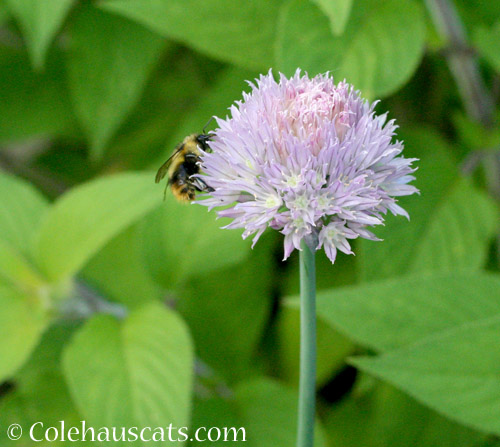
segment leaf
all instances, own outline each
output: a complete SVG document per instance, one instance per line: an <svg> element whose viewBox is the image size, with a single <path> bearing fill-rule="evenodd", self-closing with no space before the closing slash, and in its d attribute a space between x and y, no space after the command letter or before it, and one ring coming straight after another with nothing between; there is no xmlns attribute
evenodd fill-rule
<svg viewBox="0 0 500 447"><path fill-rule="evenodd" d="M280 348L279 354L279 358L282 365L282 375L296 387L299 383L300 357L300 310L294 306L285 306L280 311L277 323L277 328L278 344ZM354 348L352 342L336 331L320 317L317 321L317 383L320 387L326 381L331 378L333 372L340 369L344 364L346 356L353 352Z"/></svg>
<svg viewBox="0 0 500 447"><path fill-rule="evenodd" d="M500 314L495 316L469 323L402 349L388 353L376 358L358 358L351 361L358 367L400 388L421 402L452 419L473 428L490 433L500 434L500 353L498 349L500 342Z"/></svg>
<svg viewBox="0 0 500 447"><path fill-rule="evenodd" d="M4 173L0 173L0 234L2 239L26 256L32 248L33 237L39 225L39 223L47 208L47 200L34 187L22 180Z"/></svg>
<svg viewBox="0 0 500 447"><path fill-rule="evenodd" d="M44 73L33 73L26 54L14 49L0 47L0 98L0 141L5 142L24 140L31 137L43 137L62 134L74 128L74 120L64 81L64 75L58 54L48 60Z"/></svg>
<svg viewBox="0 0 500 447"><path fill-rule="evenodd" d="M7 284L22 292L37 293L41 291L45 286L44 281L33 267L24 256L19 253L14 247L0 238L0 284Z"/></svg>
<svg viewBox="0 0 500 447"><path fill-rule="evenodd" d="M473 36L474 43L480 53L491 66L498 72L500 72L500 50L498 44L500 40L500 20L490 29L483 27L477 27Z"/></svg>
<svg viewBox="0 0 500 447"><path fill-rule="evenodd" d="M224 398L216 396L195 401L194 422L194 427L234 427L237 432L237 441L244 442L249 447L287 447L295 445L296 439L297 407L297 393L293 390L274 380L261 376L239 383L235 390L234 396ZM323 447L327 445L323 429L318 420L315 427L315 447ZM228 439L234 442L234 433L230 432ZM219 442L212 445L227 445L229 442Z"/></svg>
<svg viewBox="0 0 500 447"><path fill-rule="evenodd" d="M317 298L318 314L342 333L363 345L377 350L384 351L408 345L431 335L450 330L463 324L481 320L500 313L500 302L497 297L500 286L500 276L486 273L459 272L455 273L438 273L430 275L400 278L319 292Z"/></svg>
<svg viewBox="0 0 500 447"><path fill-rule="evenodd" d="M141 254L140 239L136 224L114 238L95 256L91 259L82 272L81 276L94 286L109 299L125 304L129 309L153 300L159 300L161 296L161 291L148 272Z"/></svg>
<svg viewBox="0 0 500 447"><path fill-rule="evenodd" d="M1 3L0 4L0 24L4 24L9 18L9 12L5 6Z"/></svg>
<svg viewBox="0 0 500 447"><path fill-rule="evenodd" d="M193 411L193 416L192 427L229 427L234 427L236 431L228 432L228 439L234 443L236 442L232 440L243 441L245 438L248 442L248 436L244 427L242 427L242 422L238 417L233 399L226 399L216 395L208 398L200 398L195 400ZM228 445L228 441L221 437L218 441L211 442L210 445L215 447ZM204 436L204 432L200 432Z"/></svg>
<svg viewBox="0 0 500 447"><path fill-rule="evenodd" d="M89 140L93 157L97 158L101 156L104 149L123 121L139 99L147 80L159 57L163 46L162 39L148 30L125 19L104 12L89 5L81 10L73 26L71 36L71 45L67 63L70 90L76 113Z"/></svg>
<svg viewBox="0 0 500 447"><path fill-rule="evenodd" d="M86 323L77 333L63 354L63 368L70 391L78 408L89 425L96 427L158 427L170 424L177 427L187 426L189 418L192 382L193 356L191 339L185 325L175 313L158 304L150 304L131 313L125 321L119 322L108 316L96 316Z"/></svg>
<svg viewBox="0 0 500 447"><path fill-rule="evenodd" d="M281 1L257 0L249 1L241 0L104 0L99 3L101 8L120 14L148 27L159 34L176 40L210 56L242 67L267 71L273 64L273 45L275 37L275 29Z"/></svg>
<svg viewBox="0 0 500 447"><path fill-rule="evenodd" d="M57 281L74 274L101 248L116 235L161 203L162 195L154 183L154 175L150 173L125 173L118 175L96 179L73 189L61 197L49 210L41 226L37 242L37 260L41 269L51 281Z"/></svg>
<svg viewBox="0 0 500 447"><path fill-rule="evenodd" d="M277 382L267 379L261 378L241 383L236 390L236 401L237 411L246 433L249 447L288 447L295 444L296 440L297 406L298 398L296 393ZM321 426L316 422L314 447L326 446L326 441Z"/></svg>
<svg viewBox="0 0 500 447"><path fill-rule="evenodd" d="M353 0L312 0L323 12L329 19L332 33L335 35L341 35L344 31L351 11Z"/></svg>
<svg viewBox="0 0 500 447"><path fill-rule="evenodd" d="M486 436L454 423L412 399L405 394L386 384L377 382L375 387L365 392L354 392L346 399L329 411L325 420L325 427L331 441L330 447L382 447L386 446L409 447L465 447L478 446L480 441Z"/></svg>
<svg viewBox="0 0 500 447"><path fill-rule="evenodd" d="M165 287L172 289L178 286L194 272L198 275L203 275L218 269L236 264L246 258L250 252L249 241L242 241L240 231L220 229L228 219L216 219L216 213L208 212L206 207L196 204L188 204L180 203L172 197L171 191L167 191L165 201L161 207L156 210L143 222L144 245L144 255L151 272L156 280ZM162 191L158 186L157 192L161 197Z"/></svg>
<svg viewBox="0 0 500 447"><path fill-rule="evenodd" d="M9 378L15 373L17 369L23 365L39 341L48 320L47 314L47 310L42 307L41 301L38 297L24 293L19 292L9 287L0 285L0 339L3 341L0 344L0 383Z"/></svg>
<svg viewBox="0 0 500 447"><path fill-rule="evenodd" d="M61 27L73 3L73 0L5 0L6 4L19 23L25 37L34 67L39 68L43 67L47 51L54 37Z"/></svg>
<svg viewBox="0 0 500 447"><path fill-rule="evenodd" d="M42 422L42 428L39 423L33 430L33 436L38 439L42 438L45 431L48 427L60 427L60 421L64 420L66 429L73 426L81 426L81 419L73 405L60 369L60 352L67 339L71 334L73 327L65 325L56 324L46 331L28 361L15 376L14 388L0 398L0 423L3 428L15 423L19 424L25 429L31 428L36 422ZM34 441L28 435L15 442L20 447L31 447ZM66 442L58 441L52 442L44 440L36 443L44 447L53 446L62 446ZM1 437L0 442L0 447L8 447L11 442L7 437Z"/></svg>
<svg viewBox="0 0 500 447"><path fill-rule="evenodd" d="M155 170L167 159L160 155L165 148L165 144L178 129L180 120L184 116L195 112L197 102L209 92L212 77L217 75L209 67L205 67L211 74L210 79L206 79L206 72L197 68L201 66L217 64L199 54L186 50L180 50L179 45L166 39L160 65L153 73L145 88L140 100L108 146L102 164L117 163L137 169L149 166ZM209 118L203 117L197 125L181 136L181 140L195 129L200 129ZM179 141L175 141L173 146L167 146L169 155Z"/></svg>
<svg viewBox="0 0 500 447"><path fill-rule="evenodd" d="M354 11L343 35L335 38L331 33L329 21L316 6L308 1L293 0L283 8L278 34L276 55L278 67L286 74L291 75L298 66L312 75L330 70L339 81L345 78L358 89L362 91L364 96L370 98L386 96L397 90L409 79L416 69L423 54L425 39L425 24L421 7L415 2L408 0L389 0L382 3L366 1L361 1Z"/></svg>
<svg viewBox="0 0 500 447"><path fill-rule="evenodd" d="M166 144L167 152L162 156L162 160L158 160L154 166L159 167L170 155L174 147L187 135L197 132L202 132L205 125L212 116L224 116L227 112L229 106L236 100L242 97L242 91L249 90L248 85L245 81L255 79L259 73L235 67L229 67L223 71L213 84L211 89L198 96L198 102L193 101L191 109L188 109L171 133ZM208 125L207 129L211 129L213 122Z"/></svg>
<svg viewBox="0 0 500 447"><path fill-rule="evenodd" d="M386 225L374 231L384 242L361 241L360 248L361 273L364 280L384 278L414 272L445 271L455 271L459 269L480 269L487 259L490 243L498 227L498 212L494 202L471 184L469 180L458 176L457 169L447 146L439 136L429 130L405 133L406 156L410 157L414 155L420 157L415 185L421 190L421 196L409 197L402 204L409 214L411 219L409 223L402 219L387 215Z"/></svg>
<svg viewBox="0 0 500 447"><path fill-rule="evenodd" d="M255 352L259 349L265 327L269 317L271 305L273 263L272 254L275 238L270 234L263 236L248 257L236 264L223 267L203 274L194 267L178 292L178 309L191 328L198 355L229 382L233 383L253 373L255 369ZM213 246L205 250L210 255L216 252L220 243L216 240ZM219 230L222 234L226 230ZM243 250L249 250L246 246Z"/></svg>

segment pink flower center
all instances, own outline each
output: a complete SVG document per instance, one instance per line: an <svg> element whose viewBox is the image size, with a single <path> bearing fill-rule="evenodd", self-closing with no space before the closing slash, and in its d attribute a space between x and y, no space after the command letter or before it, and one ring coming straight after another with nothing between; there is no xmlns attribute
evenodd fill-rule
<svg viewBox="0 0 500 447"><path fill-rule="evenodd" d="M317 155L326 143L325 139L331 135L331 126L334 127L337 138L342 142L349 127L349 117L350 113L346 100L345 102L347 86L341 82L337 87L328 82L323 82L312 85L309 81L305 86L295 86L290 83L285 86L284 99L275 104L277 111L276 116L279 139L276 143L281 155L286 158L289 154L283 141L287 135L292 135L302 141L313 154Z"/></svg>

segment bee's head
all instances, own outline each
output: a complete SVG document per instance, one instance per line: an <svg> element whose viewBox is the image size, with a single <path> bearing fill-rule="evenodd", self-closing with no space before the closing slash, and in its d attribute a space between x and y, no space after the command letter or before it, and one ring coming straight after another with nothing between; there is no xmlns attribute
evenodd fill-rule
<svg viewBox="0 0 500 447"><path fill-rule="evenodd" d="M196 139L198 143L204 151L210 150L209 144L208 143L210 140L210 135L205 134L201 134L197 136Z"/></svg>

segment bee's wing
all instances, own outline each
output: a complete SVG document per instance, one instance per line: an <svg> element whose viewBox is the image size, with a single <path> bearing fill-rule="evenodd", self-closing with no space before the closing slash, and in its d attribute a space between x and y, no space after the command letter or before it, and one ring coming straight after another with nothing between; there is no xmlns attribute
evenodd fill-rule
<svg viewBox="0 0 500 447"><path fill-rule="evenodd" d="M158 183L165 177L168 171L168 169L170 165L174 159L180 152L183 148L185 144L181 144L175 149L173 153L169 158L158 170L155 178L155 182Z"/></svg>

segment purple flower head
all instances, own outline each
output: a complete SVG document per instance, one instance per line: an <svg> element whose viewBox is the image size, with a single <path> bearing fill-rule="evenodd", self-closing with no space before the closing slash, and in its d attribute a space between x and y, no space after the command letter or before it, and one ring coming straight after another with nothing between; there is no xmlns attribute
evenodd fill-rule
<svg viewBox="0 0 500 447"><path fill-rule="evenodd" d="M414 179L411 164L415 159L406 159L399 155L403 149L402 142L392 140L396 126L393 120L387 121L387 114L376 116L373 105L362 99L352 86L344 82L335 85L329 74L319 75L311 79L298 70L290 80L280 73L279 83L275 81L271 72L257 79L249 94L243 93L243 101L237 101L230 109L231 116L225 119L216 118L219 127L213 132L210 144L212 152L202 154L203 180L214 190L198 202L211 208L222 206L217 215L234 219L225 228L244 228L243 238L253 235L254 244L268 226L284 233L285 260L295 248L299 249L303 237L319 249L324 248L329 259L334 263L337 250L348 254L352 253L348 240L359 237L378 240L366 227L383 223L383 215L388 211L409 217L405 210L398 206L394 197L413 194L418 190L407 183Z"/></svg>

